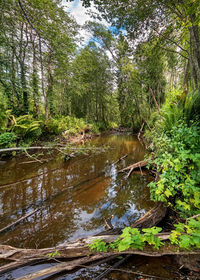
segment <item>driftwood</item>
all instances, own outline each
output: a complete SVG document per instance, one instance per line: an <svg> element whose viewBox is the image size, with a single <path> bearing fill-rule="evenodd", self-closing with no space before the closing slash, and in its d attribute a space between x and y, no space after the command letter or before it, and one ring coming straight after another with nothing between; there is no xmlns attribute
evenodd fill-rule
<svg viewBox="0 0 200 280"><path fill-rule="evenodd" d="M26 219L34 214L40 210L40 208L38 208L33 211L20 218L16 221L12 223L1 229L0 230L0 234L1 234L6 231L10 229L18 224L22 221Z"/></svg>

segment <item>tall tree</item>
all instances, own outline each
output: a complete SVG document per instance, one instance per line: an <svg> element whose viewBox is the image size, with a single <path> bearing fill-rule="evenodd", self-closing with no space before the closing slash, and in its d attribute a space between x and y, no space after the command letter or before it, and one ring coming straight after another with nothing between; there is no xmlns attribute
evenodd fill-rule
<svg viewBox="0 0 200 280"><path fill-rule="evenodd" d="M200 47L199 32L200 10L200 2L197 0L182 0L178 1L174 0L167 1L163 0L137 0L133 1L129 0L114 1L104 0L83 0L83 5L88 6L93 2L101 13L104 18L119 28L125 29L131 38L147 38L153 31L157 36L165 38L165 42L168 42L176 47L175 51L183 54L189 60L190 64L191 75L195 83L195 88L200 89ZM183 38L187 32L189 39L189 48L186 47L187 43ZM174 35L176 36L174 40Z"/></svg>

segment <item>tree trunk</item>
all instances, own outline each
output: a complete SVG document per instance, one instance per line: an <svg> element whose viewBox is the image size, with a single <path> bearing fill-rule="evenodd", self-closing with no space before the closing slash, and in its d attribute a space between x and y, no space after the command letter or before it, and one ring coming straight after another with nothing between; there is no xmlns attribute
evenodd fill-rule
<svg viewBox="0 0 200 280"><path fill-rule="evenodd" d="M192 26L189 27L190 37L190 51L191 69L192 77L195 83L195 88L199 90L200 88L200 46L199 33L199 29L198 25L194 23L195 21L195 15L191 15L190 17L192 25Z"/></svg>
<svg viewBox="0 0 200 280"><path fill-rule="evenodd" d="M38 76L37 71L36 54L35 37L33 34L33 32L31 29L31 33L30 35L32 43L33 51L33 59L32 63L33 67L32 79L33 93L34 103L36 115L38 118L40 114L39 103L39 93Z"/></svg>
<svg viewBox="0 0 200 280"><path fill-rule="evenodd" d="M45 107L45 118L47 121L49 114L51 118L53 114L53 83L52 66L52 52L50 49L48 56L48 66L47 75L48 85L46 94Z"/></svg>
<svg viewBox="0 0 200 280"><path fill-rule="evenodd" d="M26 115L28 112L28 107L29 109L28 100L28 94L26 80L26 68L25 64L26 48L28 44L28 38L25 44L24 46L24 23L22 23L21 30L20 51L20 68L21 74L20 72L21 84L23 100L23 111ZM27 27L26 29L26 36L27 34Z"/></svg>

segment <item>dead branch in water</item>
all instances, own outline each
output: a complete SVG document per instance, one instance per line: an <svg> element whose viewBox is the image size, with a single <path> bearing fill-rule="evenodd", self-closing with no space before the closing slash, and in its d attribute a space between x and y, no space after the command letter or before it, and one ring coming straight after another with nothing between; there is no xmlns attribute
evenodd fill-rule
<svg viewBox="0 0 200 280"><path fill-rule="evenodd" d="M142 166L143 167L146 167L150 160L151 159L146 159L148 160L144 160L133 164L127 167L120 170L118 171L121 172L129 171L127 177L128 178L131 174L133 171L133 170L138 169L141 171Z"/></svg>
<svg viewBox="0 0 200 280"><path fill-rule="evenodd" d="M40 208L38 208L33 211L20 218L16 221L1 229L0 230L0 234L1 234L6 231L10 229L18 224L22 221L26 219L34 214L40 210Z"/></svg>
<svg viewBox="0 0 200 280"><path fill-rule="evenodd" d="M117 164L128 156L128 154L125 155L121 157L115 162L112 164Z"/></svg>

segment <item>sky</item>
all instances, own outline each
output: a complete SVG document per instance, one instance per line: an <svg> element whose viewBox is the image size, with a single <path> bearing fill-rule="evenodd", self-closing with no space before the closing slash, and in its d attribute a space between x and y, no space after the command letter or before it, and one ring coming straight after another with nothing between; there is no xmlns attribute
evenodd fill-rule
<svg viewBox="0 0 200 280"><path fill-rule="evenodd" d="M97 11L94 6L91 6L91 8L87 9L86 8L82 6L82 4L80 0L75 0L71 2L67 2L64 0L62 0L64 6L66 11L70 13L75 19L78 24L82 26L84 25L86 21L92 20L88 14L87 14L90 9L93 12L97 12ZM82 38L83 36L82 43L83 45L87 44L87 43L92 37L90 33L85 30L82 30L81 35ZM103 23L103 24L108 26L108 25L105 20L100 22Z"/></svg>
<svg viewBox="0 0 200 280"><path fill-rule="evenodd" d="M86 13L87 10L88 12L88 9L84 8L82 5L81 1L77 0L75 0L72 2L67 2L63 0L63 4L65 5L66 9L66 11L70 13L76 20L79 25L83 25L86 21L90 20L90 18ZM94 6L92 9L93 10L95 10Z"/></svg>

